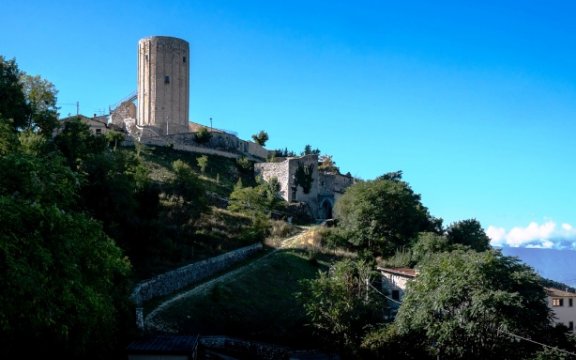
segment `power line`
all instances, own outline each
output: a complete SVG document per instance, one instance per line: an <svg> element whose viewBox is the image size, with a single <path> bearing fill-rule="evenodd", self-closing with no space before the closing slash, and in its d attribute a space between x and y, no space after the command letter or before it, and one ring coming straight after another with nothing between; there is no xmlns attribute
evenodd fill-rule
<svg viewBox="0 0 576 360"><path fill-rule="evenodd" d="M576 353L570 352L566 350L560 349L560 348L541 343L531 339L515 334L507 332L501 329L497 329L499 330L497 331L515 338L533 343L554 350L559 351L566 354L574 356L576 356Z"/></svg>
<svg viewBox="0 0 576 360"><path fill-rule="evenodd" d="M391 298L386 295L380 291L370 283L368 282L367 284L375 291L386 298L388 300L400 305L402 304L401 302Z"/></svg>
<svg viewBox="0 0 576 360"><path fill-rule="evenodd" d="M557 347L548 345L513 333L510 333L501 329L498 329L498 332L502 333L515 338L526 341L554 350L576 357L576 353L571 352ZM402 302L392 299L380 291L370 283L367 283L372 289L389 300L401 306Z"/></svg>

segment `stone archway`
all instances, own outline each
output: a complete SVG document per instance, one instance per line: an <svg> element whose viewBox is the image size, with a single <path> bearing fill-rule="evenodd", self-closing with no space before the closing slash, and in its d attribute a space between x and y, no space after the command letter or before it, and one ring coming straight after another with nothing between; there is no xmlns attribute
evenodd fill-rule
<svg viewBox="0 0 576 360"><path fill-rule="evenodd" d="M331 219L333 216L332 209L333 211L333 206L332 202L328 199L324 199L321 203L320 209L320 213L323 219Z"/></svg>

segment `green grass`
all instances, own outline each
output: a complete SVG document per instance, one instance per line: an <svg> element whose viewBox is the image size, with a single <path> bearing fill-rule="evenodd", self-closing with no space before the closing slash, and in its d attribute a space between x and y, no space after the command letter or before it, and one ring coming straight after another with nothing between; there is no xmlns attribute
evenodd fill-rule
<svg viewBox="0 0 576 360"><path fill-rule="evenodd" d="M228 335L252 340L270 342L300 347L309 345L314 346L310 327L306 326L307 320L302 304L297 300L295 294L302 290L300 280L316 278L319 270L326 269L327 264L321 261L310 261L306 251L287 250L277 252L263 259L228 281L218 282L208 290L204 296L195 296L184 299L175 303L161 314L162 322L170 323L181 333L209 335Z"/></svg>

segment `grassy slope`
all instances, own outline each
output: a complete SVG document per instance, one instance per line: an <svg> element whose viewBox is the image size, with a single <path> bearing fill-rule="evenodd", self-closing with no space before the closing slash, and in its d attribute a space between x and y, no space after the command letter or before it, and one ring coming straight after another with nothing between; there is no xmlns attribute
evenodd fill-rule
<svg viewBox="0 0 576 360"><path fill-rule="evenodd" d="M301 290L300 280L315 278L318 274L318 270L327 268L325 264L310 260L305 250L282 250L260 260L253 266L249 267L234 278L226 281L217 282L202 295L188 297L183 299L164 310L161 315L163 323L168 323L180 333L209 335L210 334L226 335L255 340L297 346L313 345L310 330L305 324L306 319L303 307L294 295Z"/></svg>
<svg viewBox="0 0 576 360"><path fill-rule="evenodd" d="M186 264L224 253L253 243L254 241L244 237L245 229L251 226L251 220L244 215L232 213L222 209L212 208L209 212L202 215L195 223L195 235L187 238L180 238L172 242L163 238L157 240L161 250L153 257L133 259L137 279L144 279ZM216 194L212 197L228 198L239 177L245 177L251 174L242 174L237 165L236 160L214 155L208 155L208 163L205 173L201 173L196 160L203 154L174 150L167 147L146 146L141 150L140 157L150 179L161 185L170 181L175 177L171 164L178 159L187 163L198 176L207 193ZM175 204L167 203L164 198L162 204L164 211ZM135 151L135 147L127 147L122 150L130 152ZM161 219L167 227L171 226L167 219Z"/></svg>

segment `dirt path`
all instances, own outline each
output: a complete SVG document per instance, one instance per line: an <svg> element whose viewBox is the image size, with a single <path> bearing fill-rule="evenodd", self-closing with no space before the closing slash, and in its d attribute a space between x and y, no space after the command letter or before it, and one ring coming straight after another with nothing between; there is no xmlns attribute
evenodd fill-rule
<svg viewBox="0 0 576 360"><path fill-rule="evenodd" d="M160 318L162 312L176 302L192 296L205 296L216 284L232 281L237 278L240 274L246 271L258 266L263 260L281 250L292 248L301 248L310 243L310 239L315 237L313 235L317 228L312 226L311 228L305 228L302 232L283 241L279 248L241 267L199 285L190 290L179 294L162 303L147 315L144 320L144 326L146 330L158 331L166 333L174 333L178 332L167 324L162 322Z"/></svg>

